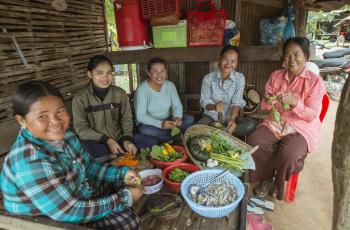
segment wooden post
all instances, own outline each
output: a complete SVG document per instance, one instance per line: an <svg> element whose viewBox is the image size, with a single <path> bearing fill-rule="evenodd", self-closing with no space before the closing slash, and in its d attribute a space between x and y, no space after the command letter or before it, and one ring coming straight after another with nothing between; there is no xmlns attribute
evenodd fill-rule
<svg viewBox="0 0 350 230"><path fill-rule="evenodd" d="M332 145L332 166L333 188L334 192L333 205L333 230L342 230L349 229L350 223L349 213L350 201L350 179L349 181L350 173L350 115L349 117L350 109L350 80L348 79L343 89L340 101L338 107Z"/></svg>
<svg viewBox="0 0 350 230"><path fill-rule="evenodd" d="M134 90L133 74L132 69L132 64L128 64L128 68L129 84L129 88L131 94Z"/></svg>
<svg viewBox="0 0 350 230"><path fill-rule="evenodd" d="M299 36L305 36L306 32L307 15L307 11L304 5L304 1L300 0L293 0L293 3L295 15L295 27L296 35Z"/></svg>

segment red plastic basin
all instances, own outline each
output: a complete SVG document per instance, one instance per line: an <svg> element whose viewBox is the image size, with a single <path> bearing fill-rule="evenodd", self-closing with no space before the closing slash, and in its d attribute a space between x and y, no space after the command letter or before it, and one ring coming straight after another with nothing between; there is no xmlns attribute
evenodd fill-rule
<svg viewBox="0 0 350 230"><path fill-rule="evenodd" d="M175 150L175 151L184 153L182 158L178 159L179 160L169 162L165 162L157 160L150 158L150 160L154 165L154 166L158 168L163 169L169 166L174 165L185 162L188 158L189 158L187 153L186 152L184 147L180 146L174 146L176 145L172 146Z"/></svg>
<svg viewBox="0 0 350 230"><path fill-rule="evenodd" d="M199 169L196 165L188 163L178 163L180 164L172 165L164 169L162 175L166 185L169 189L175 192L179 192L181 188L181 183L176 182L169 180L168 176L171 171L177 168L187 171L191 173L198 171Z"/></svg>

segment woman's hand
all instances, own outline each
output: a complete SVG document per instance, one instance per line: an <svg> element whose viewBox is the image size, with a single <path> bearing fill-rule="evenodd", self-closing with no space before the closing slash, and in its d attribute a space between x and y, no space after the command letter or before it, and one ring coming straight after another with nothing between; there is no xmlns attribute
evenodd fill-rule
<svg viewBox="0 0 350 230"><path fill-rule="evenodd" d="M173 121L168 120L164 120L162 123L162 129L171 129L175 126L175 122Z"/></svg>
<svg viewBox="0 0 350 230"><path fill-rule="evenodd" d="M140 187L136 187L128 188L128 189L131 193L132 195L133 203L137 202L142 196L144 194L144 190L143 186L138 186Z"/></svg>
<svg viewBox="0 0 350 230"><path fill-rule="evenodd" d="M128 170L126 173L125 177L124 178L124 183L129 186L140 186L141 182L141 178L137 171L135 170Z"/></svg>
<svg viewBox="0 0 350 230"><path fill-rule="evenodd" d="M223 113L224 111L224 105L223 101L220 101L215 104L215 108L216 112L220 112Z"/></svg>
<svg viewBox="0 0 350 230"><path fill-rule="evenodd" d="M236 121L235 123L235 119L231 119L228 124L227 129L228 127L228 133L231 134L234 132L237 126Z"/></svg>
<svg viewBox="0 0 350 230"><path fill-rule="evenodd" d="M110 138L109 138L107 142L107 145L109 149L113 154L124 153L124 150L122 148L114 139Z"/></svg>
<svg viewBox="0 0 350 230"><path fill-rule="evenodd" d="M137 150L136 146L130 141L126 140L123 142L123 146L126 151L126 152L130 153L135 156L136 152L137 154Z"/></svg>
<svg viewBox="0 0 350 230"><path fill-rule="evenodd" d="M182 125L182 119L180 117L176 117L174 120L174 125L179 127L180 126Z"/></svg>
<svg viewBox="0 0 350 230"><path fill-rule="evenodd" d="M298 100L291 92L287 92L289 93L286 93L280 96L281 98L281 102L287 104L288 104L294 107L295 106L297 105Z"/></svg>

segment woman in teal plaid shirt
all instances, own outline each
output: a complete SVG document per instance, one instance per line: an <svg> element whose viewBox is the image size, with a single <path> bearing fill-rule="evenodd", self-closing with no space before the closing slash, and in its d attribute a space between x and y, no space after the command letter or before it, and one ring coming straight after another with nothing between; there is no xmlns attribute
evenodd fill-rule
<svg viewBox="0 0 350 230"><path fill-rule="evenodd" d="M12 214L38 216L47 216L55 220L65 222L81 223L90 227L100 229L139 229L139 218L131 209L133 203L140 199L143 194L143 188L134 186L138 174L127 167L118 167L97 162L82 148L78 139L70 129L69 124L70 117L64 105L62 97L57 89L48 83L40 81L31 81L20 86L15 93L13 102L16 119L21 126L17 139L8 155L6 156L0 178L1 189L6 210Z"/></svg>

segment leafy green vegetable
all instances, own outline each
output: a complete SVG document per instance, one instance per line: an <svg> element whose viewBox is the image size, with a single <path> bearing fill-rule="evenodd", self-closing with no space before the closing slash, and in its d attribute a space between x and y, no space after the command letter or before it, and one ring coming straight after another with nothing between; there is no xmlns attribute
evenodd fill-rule
<svg viewBox="0 0 350 230"><path fill-rule="evenodd" d="M163 149L164 147L156 145L154 145L151 150L151 152L150 154L152 158L153 159L161 161L168 162L174 161L183 157L183 153L181 152L169 153L166 151L163 151ZM166 154L164 154L164 152L168 153Z"/></svg>
<svg viewBox="0 0 350 230"><path fill-rule="evenodd" d="M281 115L277 109L272 105L272 110L273 116L275 121L279 123L281 120Z"/></svg>
<svg viewBox="0 0 350 230"><path fill-rule="evenodd" d="M179 168L177 168L173 170L169 173L169 179L175 182L178 182L179 183L183 181L189 174L190 173Z"/></svg>
<svg viewBox="0 0 350 230"><path fill-rule="evenodd" d="M179 134L181 130L177 127L175 126L174 126L171 131L171 136L175 136Z"/></svg>
<svg viewBox="0 0 350 230"><path fill-rule="evenodd" d="M284 110L289 110L290 107L288 103L282 103L282 106Z"/></svg>
<svg viewBox="0 0 350 230"><path fill-rule="evenodd" d="M151 151L150 148L142 148L140 151L140 155L139 153L141 160L146 160L148 156L149 156Z"/></svg>

